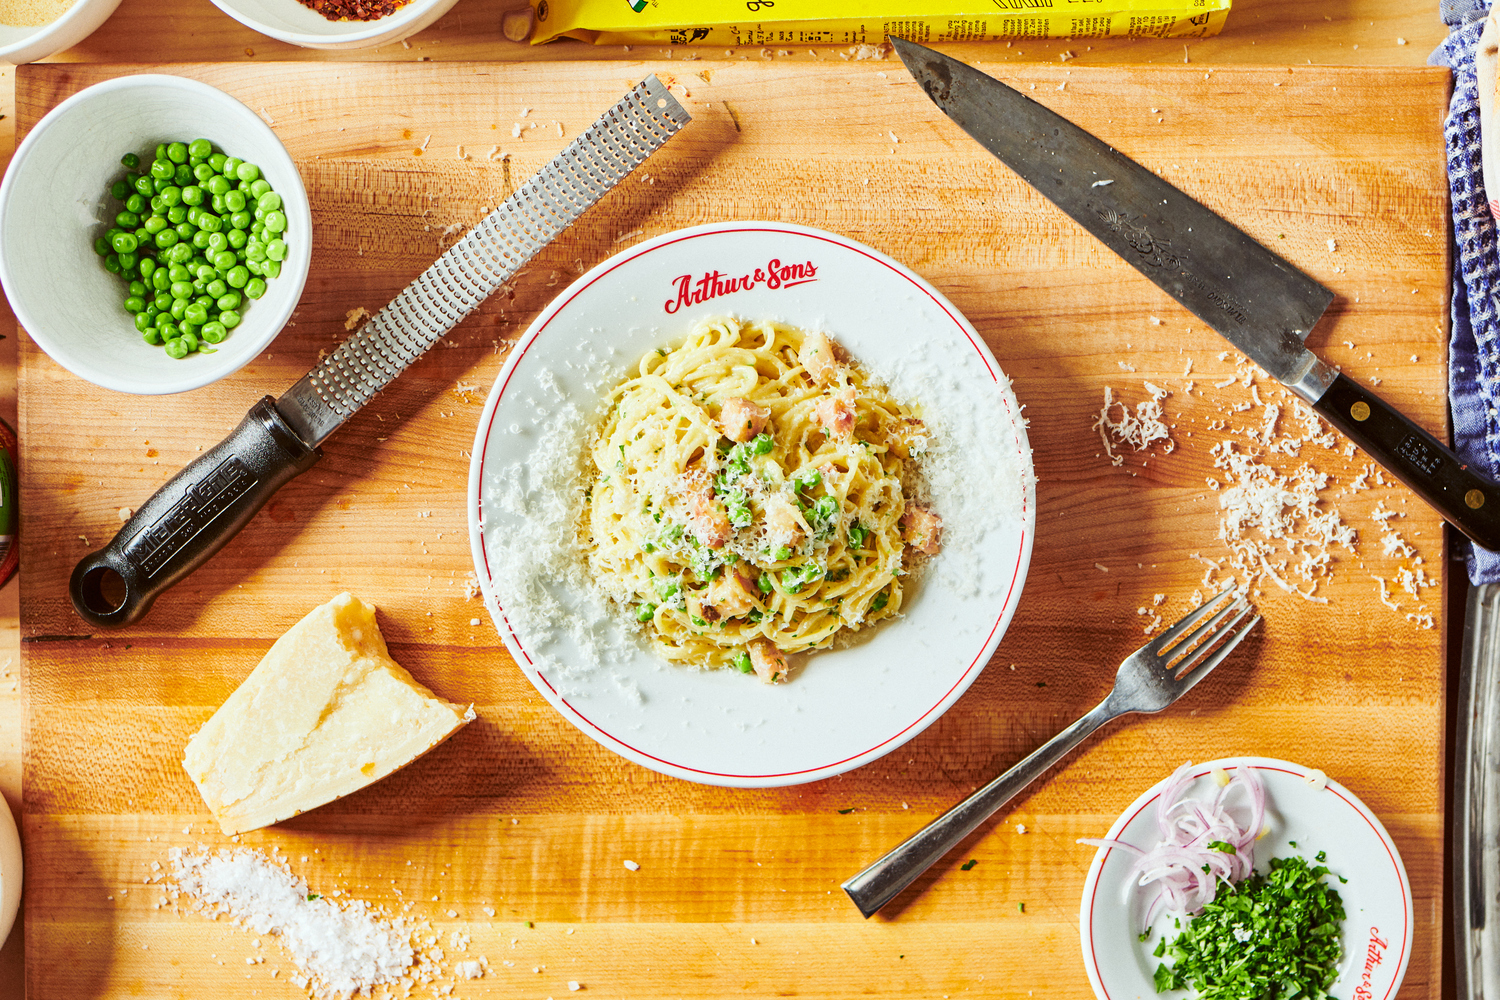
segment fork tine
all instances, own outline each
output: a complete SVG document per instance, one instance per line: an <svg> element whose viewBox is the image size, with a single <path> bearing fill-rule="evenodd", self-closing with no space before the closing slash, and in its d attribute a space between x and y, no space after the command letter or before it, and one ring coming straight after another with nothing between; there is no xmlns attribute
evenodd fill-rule
<svg viewBox="0 0 1500 1000"><path fill-rule="evenodd" d="M1227 635L1229 636L1219 648L1195 665L1187 664L1188 671L1177 680L1184 694L1225 659L1262 619L1257 613L1246 625L1240 626L1246 615L1253 613L1253 608L1247 606L1232 622L1227 623L1223 629L1191 653L1191 657L1211 648L1212 644Z"/></svg>
<svg viewBox="0 0 1500 1000"><path fill-rule="evenodd" d="M1233 594L1233 589L1229 588L1216 594L1199 607L1188 613L1149 644L1147 648L1152 655L1163 656L1166 650L1179 644L1178 640L1197 627L1200 621L1216 609L1224 598ZM1238 597L1227 607L1233 607L1235 603L1243 603L1244 597Z"/></svg>
<svg viewBox="0 0 1500 1000"><path fill-rule="evenodd" d="M1241 595L1232 603L1216 613L1186 637L1172 649L1161 655L1164 661L1177 661L1177 666L1173 668L1174 674L1189 659L1212 639L1217 639L1226 627L1225 624L1231 617L1238 618L1251 609L1248 599Z"/></svg>

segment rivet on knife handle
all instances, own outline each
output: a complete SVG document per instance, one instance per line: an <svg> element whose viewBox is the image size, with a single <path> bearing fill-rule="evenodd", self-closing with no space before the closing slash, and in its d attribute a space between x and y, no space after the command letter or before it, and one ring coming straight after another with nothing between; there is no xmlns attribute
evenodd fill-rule
<svg viewBox="0 0 1500 1000"><path fill-rule="evenodd" d="M1343 374L1338 374L1320 398L1313 403L1313 408L1477 544L1489 550L1500 551L1500 487L1478 473L1444 445L1377 396Z"/></svg>
<svg viewBox="0 0 1500 1000"><path fill-rule="evenodd" d="M318 446L338 427L522 268L530 259L689 121L691 117L653 75L634 88L427 269L361 329L274 402L268 397L255 405L240 426L219 445L186 467L134 514L105 548L80 560L70 579L70 595L78 614L93 625L109 627L127 625L144 616L159 595L205 562L244 526L279 487L318 461Z"/></svg>

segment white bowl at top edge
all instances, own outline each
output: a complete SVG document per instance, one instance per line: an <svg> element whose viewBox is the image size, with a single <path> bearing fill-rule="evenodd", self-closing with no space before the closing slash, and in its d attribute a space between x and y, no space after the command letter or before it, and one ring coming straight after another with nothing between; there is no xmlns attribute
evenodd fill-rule
<svg viewBox="0 0 1500 1000"><path fill-rule="evenodd" d="M104 81L66 99L35 125L18 148L0 185L0 281L21 326L52 359L79 377L111 390L148 395L175 393L198 388L234 372L256 357L283 328L301 297L311 257L311 215L302 179L289 153L269 126L240 101L202 82L170 75L135 75ZM126 151L149 157L158 142L201 138L226 152L256 165L283 200L289 253L277 278L268 280L265 295L241 307L242 321L211 354L197 353L176 361L159 346L146 345L122 305L128 291L119 277L106 271L92 244L107 230L120 206L109 195L108 187L126 173L119 160Z"/></svg>
<svg viewBox="0 0 1500 1000"><path fill-rule="evenodd" d="M62 16L46 25L27 27L0 25L0 61L18 65L47 57L79 43L91 34L105 22L119 5L120 0L77 0Z"/></svg>
<svg viewBox="0 0 1500 1000"><path fill-rule="evenodd" d="M386 17L368 21L332 21L297 0L211 0L220 10L246 26L275 39L304 47L319 49L363 49L400 41L428 27L453 7L457 0L413 0Z"/></svg>

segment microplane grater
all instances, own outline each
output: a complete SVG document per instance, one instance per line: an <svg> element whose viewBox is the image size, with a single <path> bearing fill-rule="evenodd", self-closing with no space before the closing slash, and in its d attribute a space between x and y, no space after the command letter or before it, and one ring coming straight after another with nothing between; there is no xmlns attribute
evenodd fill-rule
<svg viewBox="0 0 1500 1000"><path fill-rule="evenodd" d="M442 255L375 316L277 400L277 408L305 442L315 447L516 273L545 246L690 120L689 114L654 75L644 80Z"/></svg>
<svg viewBox="0 0 1500 1000"><path fill-rule="evenodd" d="M687 123L691 117L654 75L646 78L441 256L374 317L278 399L259 399L232 434L188 465L135 511L106 547L79 560L68 586L75 609L91 625L110 627L130 624L144 616L159 595L188 575L225 545L283 484L310 468L322 456L318 446L353 414L526 265L545 246Z"/></svg>

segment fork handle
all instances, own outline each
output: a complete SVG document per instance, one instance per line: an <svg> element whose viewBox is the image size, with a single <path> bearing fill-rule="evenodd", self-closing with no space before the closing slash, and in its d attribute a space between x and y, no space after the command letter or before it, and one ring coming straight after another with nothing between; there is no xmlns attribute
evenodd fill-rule
<svg viewBox="0 0 1500 1000"><path fill-rule="evenodd" d="M1016 795L1102 725L1124 713L1116 709L1108 698L1013 767L981 788L865 869L842 884L844 890L866 918L870 917Z"/></svg>

